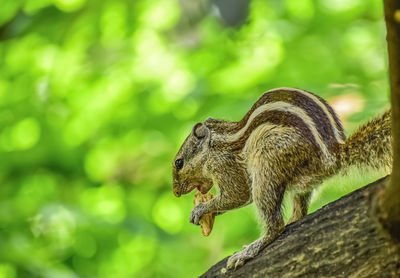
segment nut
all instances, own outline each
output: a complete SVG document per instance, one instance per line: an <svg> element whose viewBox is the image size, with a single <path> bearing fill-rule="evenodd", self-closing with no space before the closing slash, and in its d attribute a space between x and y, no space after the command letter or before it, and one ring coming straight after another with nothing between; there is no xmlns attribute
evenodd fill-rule
<svg viewBox="0 0 400 278"><path fill-rule="evenodd" d="M211 213L203 215L199 222L201 227L202 233L204 236L208 236L211 232L213 227L215 217L216 216ZM212 199L214 195L209 192L203 195L200 191L195 194L195 198L193 202L195 206L199 204L200 203L206 202Z"/></svg>

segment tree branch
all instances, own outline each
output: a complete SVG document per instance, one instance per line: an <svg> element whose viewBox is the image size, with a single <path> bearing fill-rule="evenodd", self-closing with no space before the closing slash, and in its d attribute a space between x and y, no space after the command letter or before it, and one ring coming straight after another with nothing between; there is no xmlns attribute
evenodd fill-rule
<svg viewBox="0 0 400 278"><path fill-rule="evenodd" d="M283 234L261 252L258 256L241 267L234 271L223 271L226 265L227 257L212 267L200 277L206 278L213 277L299 277L400 277L400 253L396 246L380 232L380 225L373 216L371 205L376 194L384 187L388 176L356 191L326 206L297 222L287 226Z"/></svg>

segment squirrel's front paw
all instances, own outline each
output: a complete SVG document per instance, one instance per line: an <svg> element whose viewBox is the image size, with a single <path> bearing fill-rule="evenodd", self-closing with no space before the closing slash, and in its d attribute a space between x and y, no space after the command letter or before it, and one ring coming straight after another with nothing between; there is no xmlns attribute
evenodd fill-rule
<svg viewBox="0 0 400 278"><path fill-rule="evenodd" d="M199 225L199 222L201 218L204 214L208 213L208 212L204 203L201 203L192 209L190 216L189 222L195 224L195 225Z"/></svg>

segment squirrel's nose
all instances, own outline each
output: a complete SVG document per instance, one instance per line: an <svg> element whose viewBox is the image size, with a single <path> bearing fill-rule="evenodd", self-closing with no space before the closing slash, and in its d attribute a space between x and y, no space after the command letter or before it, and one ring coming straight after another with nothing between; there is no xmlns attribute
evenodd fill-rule
<svg viewBox="0 0 400 278"><path fill-rule="evenodd" d="M176 197L180 197L181 195L180 191L176 188L172 190L174 191L173 192Z"/></svg>

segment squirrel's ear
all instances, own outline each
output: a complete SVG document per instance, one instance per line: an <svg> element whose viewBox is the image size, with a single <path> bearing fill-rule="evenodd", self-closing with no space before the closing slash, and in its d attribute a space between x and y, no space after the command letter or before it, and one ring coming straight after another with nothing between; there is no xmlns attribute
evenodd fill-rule
<svg viewBox="0 0 400 278"><path fill-rule="evenodd" d="M209 133L209 129L202 123L198 123L193 127L193 131L192 131L194 136L199 139L203 139Z"/></svg>

